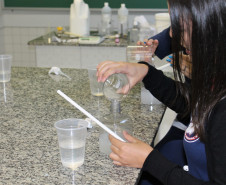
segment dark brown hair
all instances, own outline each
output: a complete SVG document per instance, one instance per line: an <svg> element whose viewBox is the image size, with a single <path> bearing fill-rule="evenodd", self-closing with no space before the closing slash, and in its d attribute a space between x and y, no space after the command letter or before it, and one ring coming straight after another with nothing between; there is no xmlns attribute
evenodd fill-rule
<svg viewBox="0 0 226 185"><path fill-rule="evenodd" d="M185 31L188 33L191 45L192 77L190 89L182 83L178 83L178 88L186 97L188 104L187 112L191 112L192 121L195 127L195 131L204 142L205 128L205 123L208 116L213 108L220 99L226 95L226 12L226 4L225 0L167 0L170 8L171 25L172 29L172 49L174 53L174 73L175 77L178 81L183 82L183 77L181 74L180 61L181 63L181 43L184 43L184 37Z"/></svg>

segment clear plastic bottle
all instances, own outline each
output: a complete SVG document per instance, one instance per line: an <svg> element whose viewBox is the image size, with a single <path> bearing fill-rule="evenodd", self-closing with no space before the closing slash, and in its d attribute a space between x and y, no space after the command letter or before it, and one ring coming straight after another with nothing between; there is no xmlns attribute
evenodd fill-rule
<svg viewBox="0 0 226 185"><path fill-rule="evenodd" d="M126 140L123 135L123 131L127 131L128 133L132 135L133 133L133 124L132 119L126 114L122 114L121 109L120 102L125 95L124 92L128 94L129 87L129 83L128 79L126 75L121 73L115 73L108 77L104 83L103 90L104 88L104 95L111 101L111 105L110 112L102 117L101 120L104 124L118 135L125 140ZM108 138L108 133L102 129L100 130L99 143L100 151L101 153L110 154L111 150L110 148L111 144Z"/></svg>
<svg viewBox="0 0 226 185"><path fill-rule="evenodd" d="M128 33L128 13L129 13L127 8L126 8L125 4L121 4L121 6L119 10L118 11L118 31L121 37L126 37Z"/></svg>
<svg viewBox="0 0 226 185"><path fill-rule="evenodd" d="M130 135L133 135L133 122L129 115L125 114L122 113L121 110L120 102L116 100L112 100L111 102L110 113L105 115L101 118L101 121L109 128L118 135L125 140L126 140L123 135L123 131L127 131ZM111 144L108 138L108 133L102 129L100 129L99 142L99 144L100 152L108 155L111 153L111 149L110 148Z"/></svg>
<svg viewBox="0 0 226 185"><path fill-rule="evenodd" d="M109 6L108 2L106 2L105 1L104 6L101 11L102 15L102 21L105 22L110 23L111 21L111 15L112 11L110 7Z"/></svg>
<svg viewBox="0 0 226 185"><path fill-rule="evenodd" d="M109 76L104 83L103 87L103 91L105 96L106 97L110 100L121 101L128 93L130 88L129 81L126 75L122 73L116 73Z"/></svg>
<svg viewBox="0 0 226 185"><path fill-rule="evenodd" d="M111 19L112 11L110 7L109 6L108 2L106 2L105 1L104 6L101 10L102 15L101 20L101 26L100 30L101 28L100 33L102 35L110 35L111 29Z"/></svg>

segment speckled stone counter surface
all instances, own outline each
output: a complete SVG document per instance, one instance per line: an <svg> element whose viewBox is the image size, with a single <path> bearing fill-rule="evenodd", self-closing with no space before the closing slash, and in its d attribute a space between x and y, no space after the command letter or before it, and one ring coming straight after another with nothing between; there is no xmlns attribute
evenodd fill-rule
<svg viewBox="0 0 226 185"><path fill-rule="evenodd" d="M128 44L133 45L136 43L128 43L128 39L124 38L120 38L119 40L121 41L119 43L115 43L115 39L113 38L108 38L104 39L101 43L97 44L79 44L75 38L73 41L70 39L73 39L68 36L61 37L58 39L62 39L61 42L57 42L55 38L56 36L57 35L53 33L55 32L50 32L50 33L39 37L32 40L28 42L28 45L36 45L34 46L41 45L50 45L57 46L55 45L62 46L88 46L113 47L127 47ZM92 34L94 37L95 35L94 33L94 35Z"/></svg>
<svg viewBox="0 0 226 185"><path fill-rule="evenodd" d="M60 96L55 92L59 89L65 93L89 112L97 117L109 113L110 102L104 96L100 97L95 97L90 94L90 90L87 70L79 69L62 69L62 71L71 77L71 82L66 78L52 75L48 75L49 68L25 68L13 67L11 81L7 83L0 83L0 180L0 184L14 185L19 184L28 185L68 185L73 184L80 185L134 185L140 169L115 166L107 155L100 153L99 148L99 128L97 125L88 130L85 159L84 165L73 173L70 169L63 167L61 163L56 130L54 127L54 123L59 120L67 118L86 118L81 112L77 110ZM158 125L164 109L163 105L150 107L149 105L142 105L140 102L140 85L138 84L121 103L122 112L131 117L133 121L134 131L133 135L144 141L150 143Z"/></svg>

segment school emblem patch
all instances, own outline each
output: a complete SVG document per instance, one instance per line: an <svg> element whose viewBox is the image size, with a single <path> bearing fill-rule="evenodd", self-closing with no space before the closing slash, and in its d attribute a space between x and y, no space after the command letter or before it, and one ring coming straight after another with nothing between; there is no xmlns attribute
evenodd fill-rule
<svg viewBox="0 0 226 185"><path fill-rule="evenodd" d="M194 128L193 123L190 123L188 127L185 132L184 138L186 142L190 143L195 142L198 140L199 140L199 136L198 135L194 133Z"/></svg>

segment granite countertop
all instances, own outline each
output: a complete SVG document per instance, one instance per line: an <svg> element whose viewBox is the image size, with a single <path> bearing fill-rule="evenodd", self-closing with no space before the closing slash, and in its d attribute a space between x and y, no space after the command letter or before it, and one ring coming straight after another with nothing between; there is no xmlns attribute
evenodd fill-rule
<svg viewBox="0 0 226 185"><path fill-rule="evenodd" d="M65 93L89 112L97 117L101 117L105 114L109 113L110 102L104 97L93 97L90 92L87 70L81 69L62 69L62 71L71 77L71 82L66 78L52 75L48 75L49 68L33 68L13 67L11 81L7 83L0 83L0 184L26 184L38 185L42 184L55 185L79 184L84 185L130 185L134 184L139 173L139 169L115 166L107 155L100 153L99 148L99 128L96 124L92 129L88 129L88 133L86 147L85 161L83 166L73 173L70 169L63 167L61 163L56 130L54 127L54 123L59 120L69 118L78 118L85 119L84 115L67 102L55 92L59 89ZM157 127L164 109L164 105L150 107L149 105L144 105L140 104L140 86L138 83L121 103L122 112L132 118L133 122L134 136L146 142L150 143Z"/></svg>
<svg viewBox="0 0 226 185"><path fill-rule="evenodd" d="M51 32L47 34L34 39L28 42L28 45L43 46L41 45L58 46L90 46L109 47L127 47L127 45L133 45L136 43L128 43L128 39L126 38L120 38L120 42L119 43L115 43L115 39L113 38L108 38L104 39L101 43L97 44L79 44L78 42L74 41L70 42L69 40L73 39L66 35L58 38L60 38L65 41L57 42L55 38L56 37L56 33L55 32ZM98 36L96 32L92 33L91 31L91 35L94 36ZM74 39L76 39L75 37Z"/></svg>

